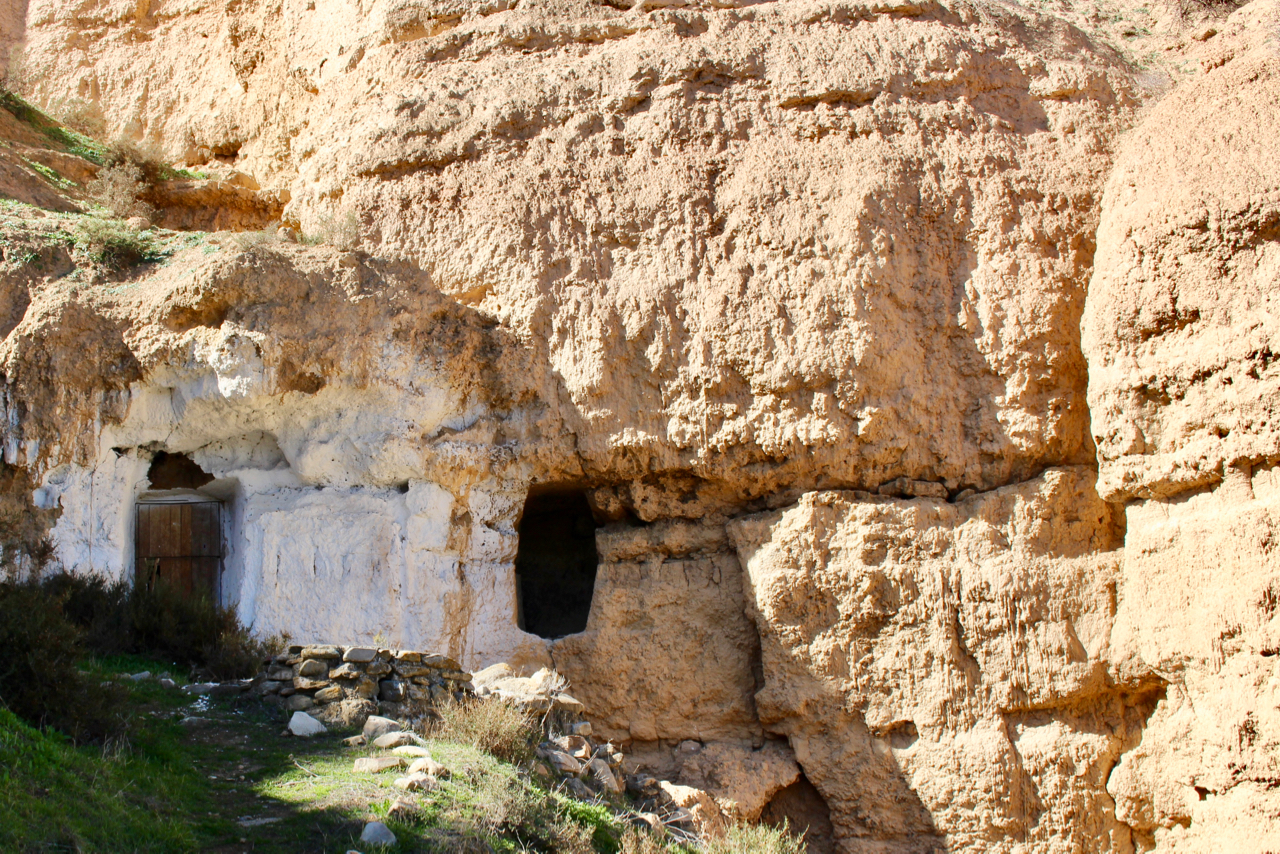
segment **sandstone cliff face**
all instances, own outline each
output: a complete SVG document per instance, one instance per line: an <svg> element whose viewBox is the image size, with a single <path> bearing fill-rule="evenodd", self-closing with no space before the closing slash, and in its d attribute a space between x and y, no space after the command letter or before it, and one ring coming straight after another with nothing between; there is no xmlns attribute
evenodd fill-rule
<svg viewBox="0 0 1280 854"><path fill-rule="evenodd" d="M539 433L576 437L557 465L565 475L627 480L673 469L728 483L734 500L808 484L873 485L903 474L978 489L1030 476L1047 464L1084 462L1090 455L1077 329L1107 151L1128 106L1127 73L1066 26L1009 10L965 5L764 4L736 10L692 7L649 13L578 3L462 8L380 3L358 18L350 4L149 5L141 12L103 2L70 9L61 3L32 4L26 55L48 69L43 85L94 93L112 128L159 141L173 154L197 160L235 149L235 165L291 192L285 215L310 232L352 218L369 252L413 260L439 290L501 322L562 385L563 407Z"/></svg>
<svg viewBox="0 0 1280 854"><path fill-rule="evenodd" d="M1142 105L1126 61L1066 22L1016 6L902 2L641 3L626 9L586 2L59 2L31 0L21 29L23 73L44 103L83 98L107 126L215 174L208 184L174 185L161 222L172 227L257 227L274 215L331 244L311 247L242 234L168 234L168 254L121 277L90 276L55 237L76 215L2 212L12 247L3 257L6 510L29 527L8 546L19 564L46 531L63 566L129 575L134 511L156 452L185 453L215 479L201 490L226 506L224 594L257 629L306 639L439 648L474 669L501 660L557 666L599 729L648 766L709 791L731 816L808 818L831 833L813 851L1260 851L1275 847L1277 589L1273 298L1280 280L1277 4L1260 0L1170 46L1182 68L1165 98ZM522 631L514 566L522 508L531 485L583 489L596 519L599 564L586 631L550 642ZM24 165L40 142L15 123L2 178L48 211L75 207Z"/></svg>
<svg viewBox="0 0 1280 854"><path fill-rule="evenodd" d="M1275 692L1276 581L1275 390L1275 301L1280 272L1280 164L1274 154L1280 95L1277 6L1255 3L1235 13L1218 34L1191 50L1192 75L1152 109L1125 139L1103 200L1096 261L1085 314L1084 347L1089 363L1089 393L1103 498L1129 504L1114 644L1169 683L1139 743L1117 766L1108 784L1119 818L1135 828L1135 837L1164 851L1271 850L1280 839L1275 804L1277 726Z"/></svg>

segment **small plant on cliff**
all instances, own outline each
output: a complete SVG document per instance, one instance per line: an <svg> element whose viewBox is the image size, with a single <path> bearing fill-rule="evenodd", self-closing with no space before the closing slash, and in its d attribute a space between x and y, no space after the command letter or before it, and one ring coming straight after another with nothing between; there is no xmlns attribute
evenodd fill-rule
<svg viewBox="0 0 1280 854"><path fill-rule="evenodd" d="M122 218L137 217L151 218L154 209L141 198L150 190L142 166L135 162L125 160L103 166L96 177L87 185L86 190L91 199L117 216Z"/></svg>
<svg viewBox="0 0 1280 854"><path fill-rule="evenodd" d="M302 238L303 243L309 245L326 244L345 251L353 249L359 244L361 237L361 225L358 217L352 210L333 215L325 215L319 218L315 230L306 232Z"/></svg>
<svg viewBox="0 0 1280 854"><path fill-rule="evenodd" d="M143 261L157 260L161 257L159 248L153 236L148 231L133 231L121 220L95 216L85 216L78 221L71 232L71 242L76 253L93 265L108 270L119 271Z"/></svg>
<svg viewBox="0 0 1280 854"><path fill-rule="evenodd" d="M793 834L785 823L780 827L758 824L737 823L730 826L723 835L709 838L702 849L703 854L804 854L806 849L802 837Z"/></svg>

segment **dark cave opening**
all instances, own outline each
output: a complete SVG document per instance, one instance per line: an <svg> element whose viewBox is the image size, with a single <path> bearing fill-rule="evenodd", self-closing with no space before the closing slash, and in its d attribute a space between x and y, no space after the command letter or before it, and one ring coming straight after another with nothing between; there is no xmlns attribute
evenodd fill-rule
<svg viewBox="0 0 1280 854"><path fill-rule="evenodd" d="M761 823L777 827L782 826L784 822L793 831L803 833L806 854L831 854L834 850L834 831L827 802L802 772L797 781L778 792L763 809L760 818Z"/></svg>
<svg viewBox="0 0 1280 854"><path fill-rule="evenodd" d="M156 490L179 489L198 489L215 479L185 454L171 454L160 450L152 459L148 472L148 480L151 488Z"/></svg>
<svg viewBox="0 0 1280 854"><path fill-rule="evenodd" d="M598 561L595 538L595 521L584 491L531 491L526 499L518 531L518 547L516 560L517 588L519 592L518 622L521 629L549 640L583 631L586 626L592 600Z"/></svg>

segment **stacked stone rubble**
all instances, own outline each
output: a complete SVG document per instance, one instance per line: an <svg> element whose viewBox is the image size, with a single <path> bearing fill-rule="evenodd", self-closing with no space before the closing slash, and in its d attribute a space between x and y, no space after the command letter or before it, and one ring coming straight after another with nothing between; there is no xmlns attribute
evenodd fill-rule
<svg viewBox="0 0 1280 854"><path fill-rule="evenodd" d="M255 690L269 702L277 702L289 711L307 711L322 720L333 723L358 724L375 712L400 717L453 699L460 700L473 693L471 674L463 670L453 658L438 654L357 646L347 647L325 644L289 646L288 651L272 658L255 681Z"/></svg>

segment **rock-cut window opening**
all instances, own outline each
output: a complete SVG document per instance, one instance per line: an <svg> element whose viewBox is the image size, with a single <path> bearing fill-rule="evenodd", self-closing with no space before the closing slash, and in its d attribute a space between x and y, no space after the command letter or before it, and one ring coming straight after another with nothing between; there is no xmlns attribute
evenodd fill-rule
<svg viewBox="0 0 1280 854"><path fill-rule="evenodd" d="M531 491L526 500L519 525L516 567L519 601L518 621L521 629L548 639L561 637L583 631L586 627L594 590L598 559L595 538L595 522L584 492L576 491Z"/></svg>

